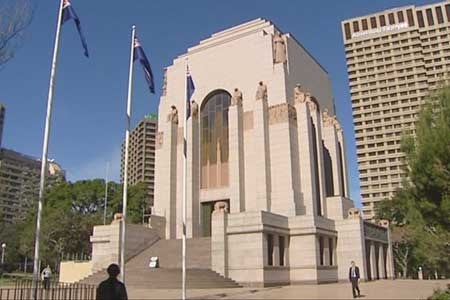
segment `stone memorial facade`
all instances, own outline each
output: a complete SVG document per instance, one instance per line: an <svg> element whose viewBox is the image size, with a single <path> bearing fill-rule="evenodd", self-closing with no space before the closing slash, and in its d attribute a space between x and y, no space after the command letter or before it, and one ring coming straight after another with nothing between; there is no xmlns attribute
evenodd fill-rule
<svg viewBox="0 0 450 300"><path fill-rule="evenodd" d="M335 115L331 84L326 71L290 34L281 32L274 24L263 19L257 19L212 35L177 58L165 71L165 91L160 99L159 114L168 118L159 118L156 153L155 215L162 238L177 239L182 237L183 148L184 104L186 97L186 60L196 87L193 97L195 111L187 121L187 234L189 238L211 237L212 265L213 270L244 285L257 286L303 283L320 283L347 280L350 261L354 260L360 268L363 280L393 277L393 265L388 226L365 223L349 198L349 192L343 131Z"/></svg>

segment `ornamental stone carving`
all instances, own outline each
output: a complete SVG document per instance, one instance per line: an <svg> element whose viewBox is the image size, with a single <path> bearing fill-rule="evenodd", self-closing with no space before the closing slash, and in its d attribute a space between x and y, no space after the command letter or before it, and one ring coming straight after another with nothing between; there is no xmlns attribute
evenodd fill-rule
<svg viewBox="0 0 450 300"><path fill-rule="evenodd" d="M339 121L338 120L336 116L334 116L333 119L333 124L335 127L337 131L342 131L342 128Z"/></svg>
<svg viewBox="0 0 450 300"><path fill-rule="evenodd" d="M299 85L298 83L294 89L294 103L304 103L306 100L305 93L302 91L300 83Z"/></svg>
<svg viewBox="0 0 450 300"><path fill-rule="evenodd" d="M269 124L271 125L290 121L291 120L296 120L296 113L295 108L291 105L287 103L282 103L270 107L269 110Z"/></svg>
<svg viewBox="0 0 450 300"><path fill-rule="evenodd" d="M259 100L267 101L267 87L261 80L258 85L256 94L256 98L257 102Z"/></svg>
<svg viewBox="0 0 450 300"><path fill-rule="evenodd" d="M156 147L154 148L159 149L161 149L163 145L163 139L164 137L163 132L158 132L156 136Z"/></svg>
<svg viewBox="0 0 450 300"><path fill-rule="evenodd" d="M224 201L219 201L215 203L214 208L214 212L220 212L222 211L227 213L229 212L228 203Z"/></svg>
<svg viewBox="0 0 450 300"><path fill-rule="evenodd" d="M168 116L167 122L172 122L174 124L178 124L178 113L177 109L173 104L171 107L171 110Z"/></svg>
<svg viewBox="0 0 450 300"><path fill-rule="evenodd" d="M234 91L233 95L231 99L231 106L238 105L238 106L242 105L243 100L243 96L241 91L237 88L235 88Z"/></svg>
<svg viewBox="0 0 450 300"><path fill-rule="evenodd" d="M385 228L389 228L389 221L387 220L382 219L384 220L379 220L378 223L378 225Z"/></svg>
<svg viewBox="0 0 450 300"><path fill-rule="evenodd" d="M123 214L121 213L115 213L113 216L113 222L112 220L111 224L115 224L121 222L123 219Z"/></svg>
<svg viewBox="0 0 450 300"><path fill-rule="evenodd" d="M312 99L314 98L311 97L307 98L307 102L310 110L311 112L315 112L318 108L316 102Z"/></svg>
<svg viewBox="0 0 450 300"><path fill-rule="evenodd" d="M192 100L191 103L191 110L192 116L195 120L198 116L198 112L199 108L198 105L195 100Z"/></svg>
<svg viewBox="0 0 450 300"><path fill-rule="evenodd" d="M165 96L166 96L167 92L167 68L164 68L163 79L162 95Z"/></svg>
<svg viewBox="0 0 450 300"><path fill-rule="evenodd" d="M348 210L348 218L351 219L355 219L360 218L360 213L359 209L353 207Z"/></svg>
<svg viewBox="0 0 450 300"><path fill-rule="evenodd" d="M334 116L333 118L328 112L328 109L325 108L322 114L322 119L324 127L329 127L334 126L335 122Z"/></svg>
<svg viewBox="0 0 450 300"><path fill-rule="evenodd" d="M273 38L274 52L274 63L282 63L286 62L287 58L286 51L286 46L285 41L283 37L280 32L277 32Z"/></svg>

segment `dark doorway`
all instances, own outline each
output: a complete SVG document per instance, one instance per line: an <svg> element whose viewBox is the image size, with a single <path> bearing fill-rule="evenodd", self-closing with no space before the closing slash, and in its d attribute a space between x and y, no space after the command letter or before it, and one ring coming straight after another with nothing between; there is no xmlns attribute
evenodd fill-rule
<svg viewBox="0 0 450 300"><path fill-rule="evenodd" d="M214 205L218 202L227 202L228 206L228 210L229 208L229 200L219 200L217 201L205 202L201 203L201 212L202 228L202 232L204 237L210 237L211 235L211 227L212 213L214 210Z"/></svg>

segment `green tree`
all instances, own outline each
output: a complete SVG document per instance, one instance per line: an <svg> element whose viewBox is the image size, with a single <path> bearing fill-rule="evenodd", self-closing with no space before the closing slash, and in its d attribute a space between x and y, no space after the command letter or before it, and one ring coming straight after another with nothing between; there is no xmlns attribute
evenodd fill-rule
<svg viewBox="0 0 450 300"><path fill-rule="evenodd" d="M403 237L402 249L408 248L408 260L413 263L408 267L410 271L415 271L419 265L429 271L437 270L448 273L450 264L450 204L450 87L446 86L428 97L420 112L415 134L404 135L400 146L406 157L407 168L405 168L406 178L401 188L392 199L381 202L377 207L377 217L391 220L398 231L408 232Z"/></svg>

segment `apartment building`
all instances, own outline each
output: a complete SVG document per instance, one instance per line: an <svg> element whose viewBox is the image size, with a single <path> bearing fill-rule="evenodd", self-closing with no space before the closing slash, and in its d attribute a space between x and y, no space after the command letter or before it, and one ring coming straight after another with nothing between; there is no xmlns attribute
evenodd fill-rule
<svg viewBox="0 0 450 300"><path fill-rule="evenodd" d="M363 216L368 219L373 218L375 203L386 198L390 198L401 185L404 174L404 155L400 149L402 133L413 134L420 106L432 90L438 87L446 80L450 66L450 2L446 1L423 6L412 5L383 11L368 15L345 20L341 24L347 64L354 122L361 190Z"/></svg>

